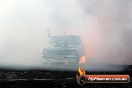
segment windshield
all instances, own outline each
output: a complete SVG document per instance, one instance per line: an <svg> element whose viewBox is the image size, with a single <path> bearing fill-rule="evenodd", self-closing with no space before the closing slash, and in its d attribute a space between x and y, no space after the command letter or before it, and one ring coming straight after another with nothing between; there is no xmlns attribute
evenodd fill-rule
<svg viewBox="0 0 132 88"><path fill-rule="evenodd" d="M51 48L51 46L54 47L64 47L77 46L81 44L80 38L76 36L65 36L61 37L53 37L49 39L48 44Z"/></svg>

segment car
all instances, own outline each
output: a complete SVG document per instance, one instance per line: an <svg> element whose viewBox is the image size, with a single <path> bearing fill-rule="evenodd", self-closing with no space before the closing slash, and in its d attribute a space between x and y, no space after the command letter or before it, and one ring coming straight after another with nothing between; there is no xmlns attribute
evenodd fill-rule
<svg viewBox="0 0 132 88"><path fill-rule="evenodd" d="M60 64L64 66L65 67L75 67L75 69L78 65L80 57L84 55L84 53L82 43L80 37L76 35L56 35L52 36L48 36L48 41L46 45L43 49L42 57L43 59L43 63L46 64L52 64L54 66L60 65Z"/></svg>

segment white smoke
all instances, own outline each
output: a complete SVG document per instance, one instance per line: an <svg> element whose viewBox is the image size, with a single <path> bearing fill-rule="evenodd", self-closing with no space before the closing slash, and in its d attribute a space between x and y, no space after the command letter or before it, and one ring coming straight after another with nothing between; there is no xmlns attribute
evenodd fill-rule
<svg viewBox="0 0 132 88"><path fill-rule="evenodd" d="M94 64L96 63L101 64L132 64L131 55L132 50L131 47L131 36L132 30L131 23L131 6L132 2L129 0L112 0L108 1L104 0L51 0L1 0L0 3L0 64L4 66L12 65L31 66L43 66L42 61L42 50L47 40L47 34L46 32L49 27L51 34L61 34L66 31L70 34L74 34L79 35L82 39L86 54L89 59L89 63Z"/></svg>

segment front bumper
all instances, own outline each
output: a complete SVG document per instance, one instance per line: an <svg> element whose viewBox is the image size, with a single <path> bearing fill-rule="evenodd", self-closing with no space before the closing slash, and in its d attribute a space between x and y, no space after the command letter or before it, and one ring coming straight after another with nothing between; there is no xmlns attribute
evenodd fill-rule
<svg viewBox="0 0 132 88"><path fill-rule="evenodd" d="M77 57L67 57L63 58L44 58L42 62L46 63L44 62L49 63L62 63L60 62L65 63L75 63L79 61L79 58Z"/></svg>

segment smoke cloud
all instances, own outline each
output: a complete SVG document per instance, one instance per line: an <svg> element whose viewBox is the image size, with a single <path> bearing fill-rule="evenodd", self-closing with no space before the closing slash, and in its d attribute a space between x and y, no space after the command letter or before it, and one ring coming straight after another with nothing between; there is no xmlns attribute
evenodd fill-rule
<svg viewBox="0 0 132 88"><path fill-rule="evenodd" d="M128 64L132 64L131 54L132 50L131 44L132 45L131 39L132 35L132 10L131 12L132 6L132 0L108 0L110 1L102 0L1 0L0 3L0 66L13 66L17 65L26 66L44 66L42 63L42 50L45 45L47 41L47 32L46 34L47 29L50 29L50 33L53 35L63 34L65 31L68 34L73 34L78 35L81 37L85 52L85 53L88 58L88 64L122 64L120 65Z"/></svg>

